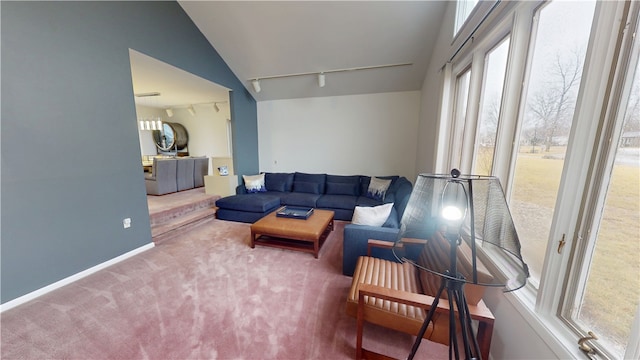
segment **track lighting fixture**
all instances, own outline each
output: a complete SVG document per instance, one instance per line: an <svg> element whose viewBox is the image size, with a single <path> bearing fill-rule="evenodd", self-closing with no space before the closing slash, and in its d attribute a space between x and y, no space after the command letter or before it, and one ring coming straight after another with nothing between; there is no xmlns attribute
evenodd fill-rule
<svg viewBox="0 0 640 360"><path fill-rule="evenodd" d="M218 107L218 103L214 103L214 108L215 112L219 112L220 110L219 105Z"/></svg>
<svg viewBox="0 0 640 360"><path fill-rule="evenodd" d="M171 108L167 108L166 110L165 108L166 114L167 112L168 117L172 117L173 115L173 110Z"/></svg>
<svg viewBox="0 0 640 360"><path fill-rule="evenodd" d="M196 112L193 106L194 105L189 105L187 108L188 112L193 116L195 116Z"/></svg>
<svg viewBox="0 0 640 360"><path fill-rule="evenodd" d="M325 86L325 74L323 73L319 73L318 76L318 86L322 88L323 87Z"/></svg>
<svg viewBox="0 0 640 360"><path fill-rule="evenodd" d="M253 87L255 91L255 92L259 93L261 90L259 79L254 79L252 82Z"/></svg>
<svg viewBox="0 0 640 360"><path fill-rule="evenodd" d="M366 66L349 68L336 69L326 70L319 73L317 72L313 72L297 73L277 75L264 76L257 78L251 78L247 80L252 82L254 91L257 93L261 91L260 81L267 79L278 79L283 78L303 76L307 76L312 75L317 76L318 82L318 87L324 87L326 83L325 80L325 75L328 73L332 73L347 72L365 70L379 69L397 67L412 66L414 63L397 63L395 64L390 64Z"/></svg>

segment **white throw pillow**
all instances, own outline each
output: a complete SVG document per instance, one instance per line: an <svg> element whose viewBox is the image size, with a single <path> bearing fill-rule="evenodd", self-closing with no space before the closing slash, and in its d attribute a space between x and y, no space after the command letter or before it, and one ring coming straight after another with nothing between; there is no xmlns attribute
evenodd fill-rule
<svg viewBox="0 0 640 360"><path fill-rule="evenodd" d="M393 203L388 203L379 206L371 207L364 207L356 206L354 212L352 220L353 225L354 224L376 226L382 226L386 221L390 214L393 207Z"/></svg>
<svg viewBox="0 0 640 360"><path fill-rule="evenodd" d="M265 192L266 190L264 177L264 173L257 175L243 175L243 178L246 190L248 193Z"/></svg>

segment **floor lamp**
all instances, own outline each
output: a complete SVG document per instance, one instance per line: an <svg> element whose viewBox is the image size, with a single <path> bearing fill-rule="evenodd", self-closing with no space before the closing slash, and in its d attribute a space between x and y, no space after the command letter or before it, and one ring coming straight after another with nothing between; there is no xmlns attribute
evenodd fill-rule
<svg viewBox="0 0 640 360"><path fill-rule="evenodd" d="M395 249L400 247L394 245L394 253L400 261L409 262L420 269L441 277L441 284L425 319L408 358L413 359L441 297L445 295L449 302L449 358L481 359L479 347L473 332L472 323L463 287L468 284L484 286L501 287L506 291L514 291L524 286L529 275L528 267L522 259L519 239L500 183L497 177L463 175L456 168L446 175L419 175L402 218L397 245L405 238L422 238L434 227L446 235L442 237L431 237L429 242L444 242L438 245L448 249L448 261L439 262L445 266L428 265L397 255ZM482 276L480 254L483 258L493 260L500 263L500 271L491 272L490 277ZM464 243L471 251L463 273L458 265L461 261L459 247Z"/></svg>

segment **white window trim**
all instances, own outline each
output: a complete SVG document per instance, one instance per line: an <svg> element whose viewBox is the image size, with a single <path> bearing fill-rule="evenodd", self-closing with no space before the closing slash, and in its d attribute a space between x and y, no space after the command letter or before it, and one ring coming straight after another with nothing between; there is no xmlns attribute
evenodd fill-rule
<svg viewBox="0 0 640 360"><path fill-rule="evenodd" d="M564 176L559 191L558 203L570 209L564 217L556 219L552 225L552 232L541 277L540 292L530 285L516 292L504 295L540 337L559 358L581 358L585 356L577 347L578 335L558 316L559 306L563 293L565 274L567 273L571 247L575 245L576 230L565 224L576 224L590 159L584 159L584 153L592 154L603 105L602 100L606 91L609 73L601 69L611 69L614 44L619 28L610 24L620 22L625 2L598 2L590 44L585 61L583 74L590 74L583 79L574 117L592 126L574 127L570 136L573 145L566 154L568 161L563 172L574 174L570 179ZM512 31L507 76L516 76L506 80L500 118L517 118L521 107L524 70L529 56L527 48L532 27L533 12L544 2L522 2L517 5L505 16L498 20L498 28L507 27ZM514 122L507 124L501 121L499 125L496 152L493 174L503 179L503 186L510 183L515 155L503 147L514 147L518 130ZM450 91L446 84L454 84L456 68L468 68L470 59L455 61L456 65L447 64L445 68L450 76L445 76L445 92ZM626 354L637 358L640 351L640 345L630 342ZM557 241L564 232L568 242L561 254L557 254ZM470 57L481 48L477 45L462 50L459 57ZM640 332L640 308L634 322L633 334ZM450 119L450 107L450 103L448 108L443 105L441 119ZM450 155L452 150L440 142L438 149L446 148L442 154ZM443 165L450 164L450 156L446 156L447 161L438 163L441 170ZM479 36L484 41L497 40L483 34ZM448 139L441 127L439 140ZM461 31L452 45L455 50L457 41L463 36ZM503 139L514 139L507 143ZM470 97L469 102L475 101Z"/></svg>
<svg viewBox="0 0 640 360"><path fill-rule="evenodd" d="M625 27L624 34L621 40L622 48L618 57L611 60L618 62L610 73L610 90L603 98L603 110L600 118L597 138L598 142L594 144L590 164L591 171L585 185L588 190L582 200L581 217L581 223L577 225L580 242L576 244L573 257L578 260L571 266L571 275L567 282L567 287L578 289L564 299L562 317L572 317L570 309L581 303L587 274L584 263L591 257L595 245L597 233L590 233L590 229L599 228L601 219L601 213L604 208L608 185L610 179L608 174L614 163L623 124L622 118L626 112L626 106L634 79L633 75L636 70L640 46L631 31L637 31L639 6L636 2L630 8L630 20L636 19L634 24L624 24L618 23L618 29ZM625 358L640 358L640 346L637 341L640 336L639 322L640 306L638 306L629 339L627 339L627 347ZM564 320L571 323L570 319Z"/></svg>
<svg viewBox="0 0 640 360"><path fill-rule="evenodd" d="M578 98L574 118L592 126L574 126L569 141L574 144L567 152L563 173L572 173L571 177L564 176L559 188L557 202L567 209L565 217L557 217L552 225L552 234L548 245L539 288L536 296L535 285L530 285L508 297L514 308L527 318L530 325L559 357L583 357L584 355L577 347L578 335L557 316L565 285L563 281L567 272L572 247L576 238L574 229L570 227L562 227L561 224L575 224L579 214L580 204L590 160L583 155L593 151L595 139L609 75L604 69L611 69L612 60L612 48L615 44L618 28L610 25L613 19L621 20L623 2L598 2L594 24L591 34L597 38L590 42L593 47L588 50L589 57L585 61L583 73L591 74L584 78ZM557 242L564 232L567 242L561 254L557 254ZM530 26L520 26L519 31L523 29Z"/></svg>

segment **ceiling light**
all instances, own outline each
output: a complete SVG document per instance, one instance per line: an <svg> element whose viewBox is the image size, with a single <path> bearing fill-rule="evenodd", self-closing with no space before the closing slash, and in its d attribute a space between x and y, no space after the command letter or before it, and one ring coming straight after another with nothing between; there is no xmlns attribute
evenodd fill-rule
<svg viewBox="0 0 640 360"><path fill-rule="evenodd" d="M318 84L321 88L325 86L325 74L323 73L319 73L318 76Z"/></svg>
<svg viewBox="0 0 640 360"><path fill-rule="evenodd" d="M193 105L189 105L187 109L189 113L193 116L195 116L196 113L194 108Z"/></svg>
<svg viewBox="0 0 640 360"><path fill-rule="evenodd" d="M166 112L169 117L172 117L173 115L173 110L170 108L165 109Z"/></svg>
<svg viewBox="0 0 640 360"><path fill-rule="evenodd" d="M255 92L259 93L261 90L260 83L258 79L254 79L252 82L253 87L255 91Z"/></svg>
<svg viewBox="0 0 640 360"><path fill-rule="evenodd" d="M219 113L220 109L217 103L214 103L214 109L217 113L218 111Z"/></svg>
<svg viewBox="0 0 640 360"><path fill-rule="evenodd" d="M146 93L139 93L133 95L136 97L152 97L159 96L162 94L159 92L150 92Z"/></svg>

